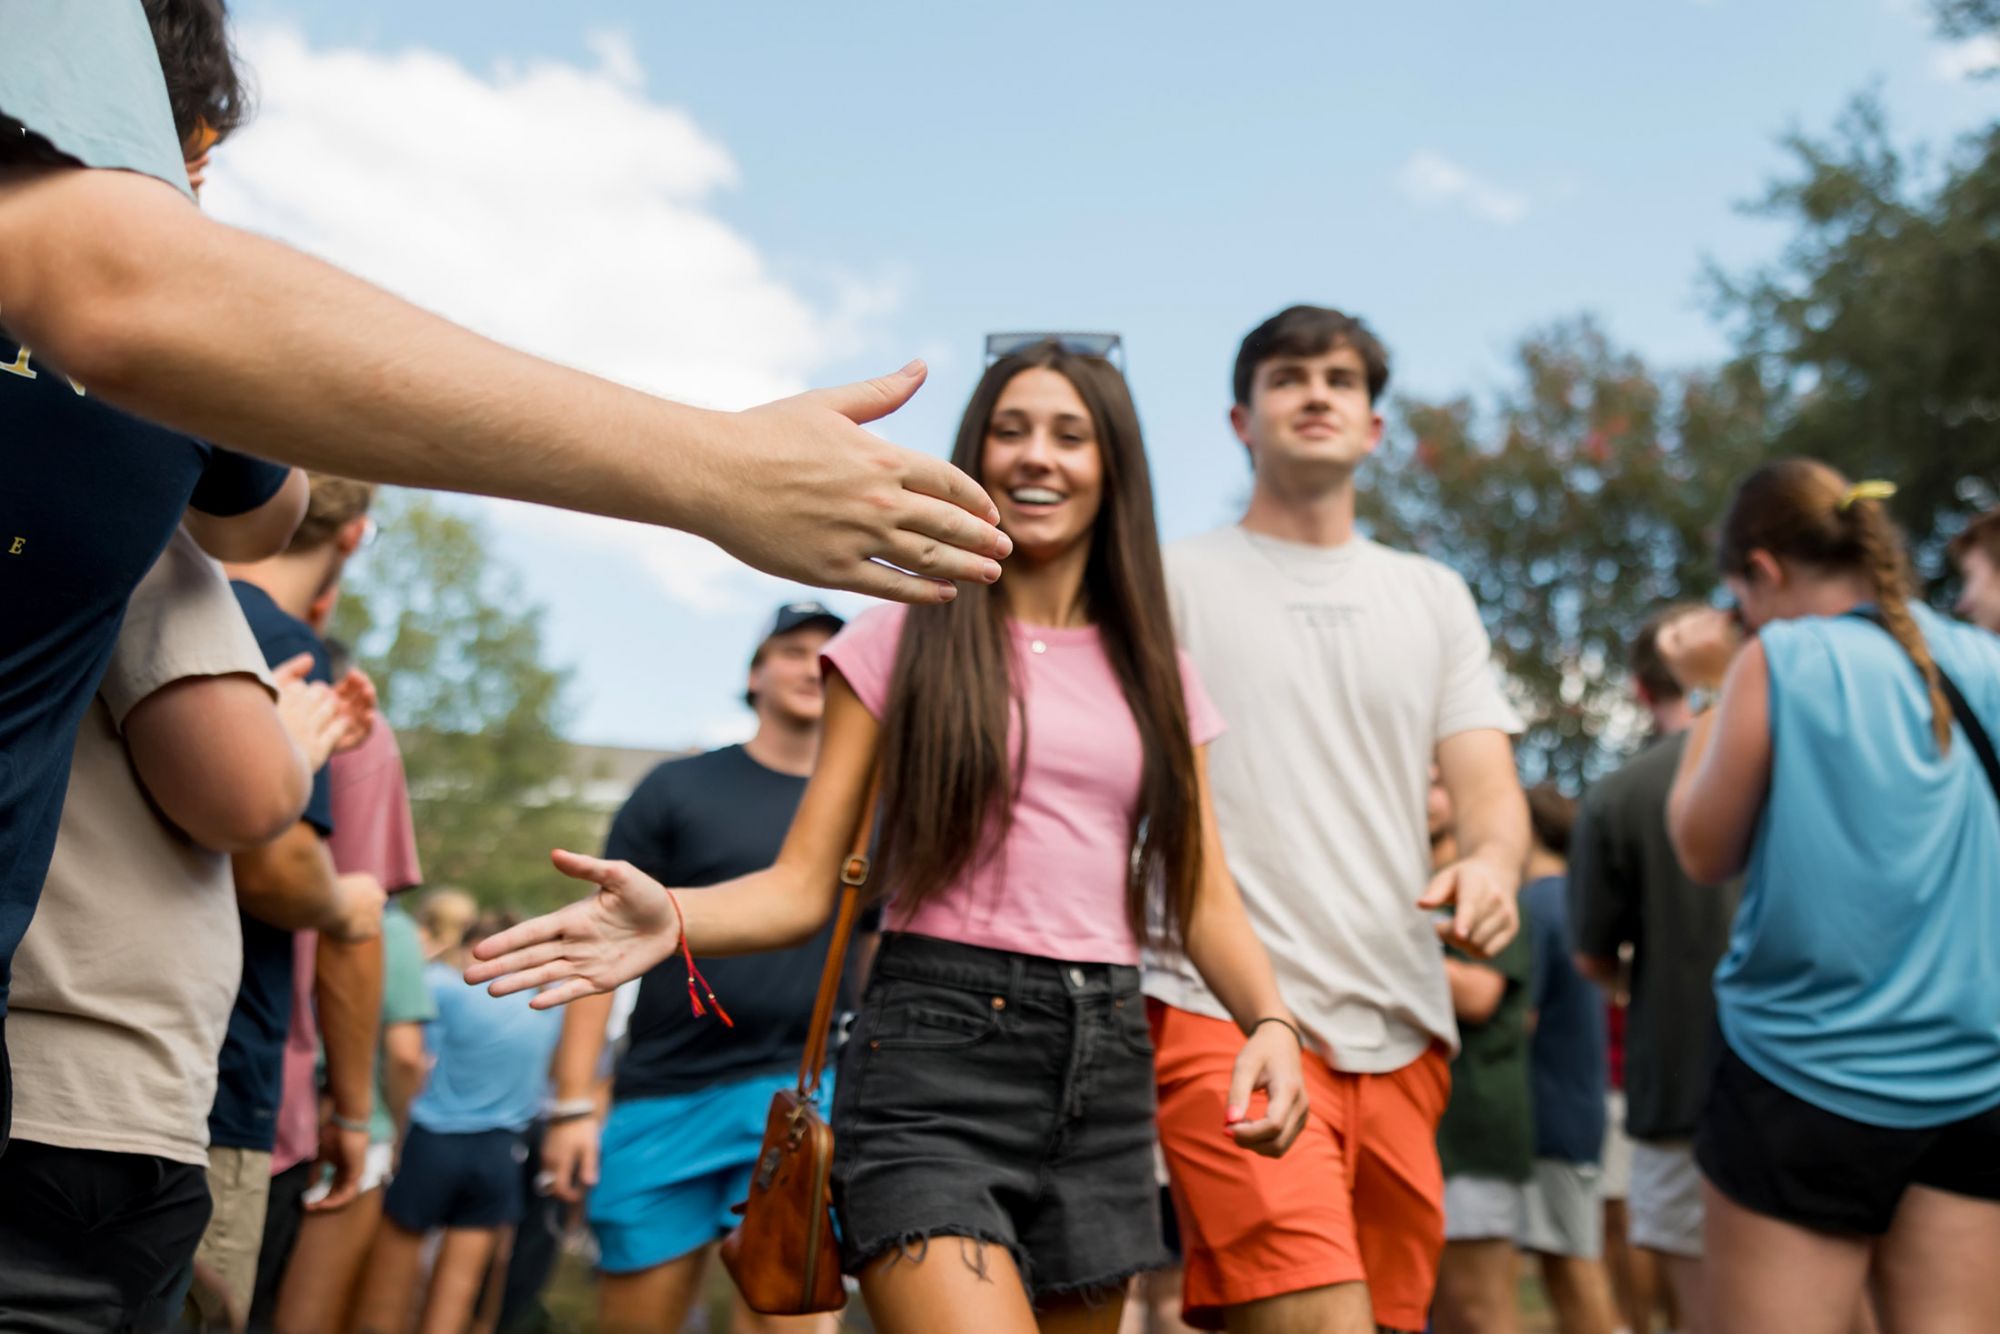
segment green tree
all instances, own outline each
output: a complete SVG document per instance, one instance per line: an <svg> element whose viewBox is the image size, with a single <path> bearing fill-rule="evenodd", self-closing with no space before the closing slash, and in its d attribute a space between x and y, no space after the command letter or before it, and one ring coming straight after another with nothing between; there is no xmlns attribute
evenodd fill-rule
<svg viewBox="0 0 2000 1334"><path fill-rule="evenodd" d="M2000 31L2000 0L1932 0L1932 10L1941 34L1949 38L1966 39Z"/></svg>
<svg viewBox="0 0 2000 1334"><path fill-rule="evenodd" d="M422 493L387 491L374 506L380 535L352 564L334 619L334 633L349 643L380 691L383 710L396 728L408 773L418 844L428 883L459 885L489 905L542 910L574 897L546 860L551 846L594 846L599 821L574 799L566 745L559 735L568 673L545 663L541 609L526 602L515 574L493 558L484 526L461 508Z"/></svg>
<svg viewBox="0 0 2000 1334"><path fill-rule="evenodd" d="M1648 613L1663 601L1707 595L1712 585L1710 535L1726 485L1758 454L1769 395L1751 363L1734 363L1717 372L1673 377L1655 374L1585 317L1531 335L1518 349L1518 384L1483 407L1464 397L1435 403L1407 397L1396 403L1397 426L1363 481L1362 521L1376 538L1430 555L1455 568L1470 585L1528 728L1521 747L1522 769L1531 782L1550 777L1573 789L1617 759L1639 728L1625 689L1625 649Z"/></svg>
<svg viewBox="0 0 2000 1334"><path fill-rule="evenodd" d="M1785 388L1786 409L1775 421L1774 449L1824 458L1854 477L1884 477L1900 485L1894 508L1915 542L1921 568L1941 579L1940 544L1975 511L1994 502L2000 471L2000 340L1993 336L2000 305L2000 124L1967 138L1937 167L1895 148L1880 104L1866 96L1855 101L1824 140L1796 134L1787 141L1795 167L1755 208L1795 224L1795 237L1776 263L1740 276L1716 276L1718 306L1735 324L1742 352Z"/></svg>

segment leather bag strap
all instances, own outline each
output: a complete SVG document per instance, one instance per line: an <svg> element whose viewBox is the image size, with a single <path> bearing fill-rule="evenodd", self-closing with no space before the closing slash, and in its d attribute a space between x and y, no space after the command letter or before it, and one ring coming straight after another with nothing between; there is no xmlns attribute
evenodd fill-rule
<svg viewBox="0 0 2000 1334"><path fill-rule="evenodd" d="M867 883L872 864L868 855L880 790L880 769L871 771L866 798L840 872L840 897L810 1025L808 1042L802 1057L798 1079L798 1093L805 1098L817 1097L826 1056L832 1019L861 892Z"/></svg>

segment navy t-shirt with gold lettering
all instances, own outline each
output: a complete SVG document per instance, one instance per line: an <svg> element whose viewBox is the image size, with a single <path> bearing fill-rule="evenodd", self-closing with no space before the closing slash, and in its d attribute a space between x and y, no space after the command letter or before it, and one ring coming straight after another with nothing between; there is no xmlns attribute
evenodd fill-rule
<svg viewBox="0 0 2000 1334"><path fill-rule="evenodd" d="M76 730L107 665L131 591L155 561L188 506L222 517L257 509L281 488L289 469L208 445L118 410L0 334L0 1018L4 1018L11 958L32 917L56 838Z"/></svg>

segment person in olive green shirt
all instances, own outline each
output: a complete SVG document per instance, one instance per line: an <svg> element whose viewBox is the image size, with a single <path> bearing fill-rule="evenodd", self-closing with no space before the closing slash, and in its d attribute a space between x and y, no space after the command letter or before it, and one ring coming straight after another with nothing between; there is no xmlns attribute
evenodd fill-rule
<svg viewBox="0 0 2000 1334"><path fill-rule="evenodd" d="M1518 1328L1516 1241L1525 1218L1525 1184L1532 1175L1534 1147L1527 1020L1532 964L1530 933L1524 929L1492 959L1477 960L1454 949L1447 950L1446 969L1460 1032L1460 1050L1452 1065L1452 1094L1439 1127L1439 1153L1445 1177L1446 1247L1440 1267L1433 1317L1436 1334L1512 1334ZM1449 798L1434 784L1430 807L1434 858L1454 856Z"/></svg>

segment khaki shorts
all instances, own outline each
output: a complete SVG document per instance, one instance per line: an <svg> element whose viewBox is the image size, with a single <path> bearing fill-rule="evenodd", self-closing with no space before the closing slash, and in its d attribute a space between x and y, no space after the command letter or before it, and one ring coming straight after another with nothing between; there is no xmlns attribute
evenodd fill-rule
<svg viewBox="0 0 2000 1334"><path fill-rule="evenodd" d="M196 1253L196 1263L209 1269L223 1286L238 1317L247 1317L253 1295L270 1189L272 1156L271 1152L212 1146L209 1150L208 1186L213 1203L211 1218Z"/></svg>

